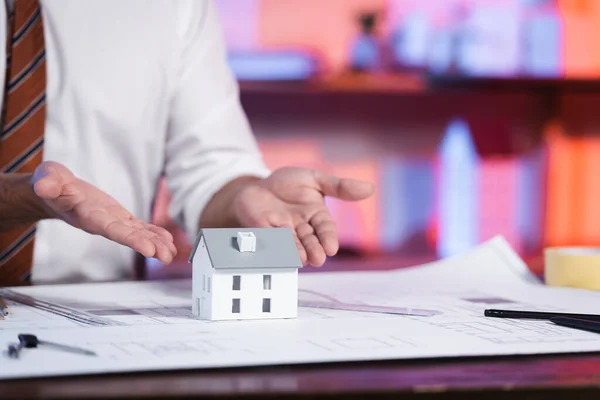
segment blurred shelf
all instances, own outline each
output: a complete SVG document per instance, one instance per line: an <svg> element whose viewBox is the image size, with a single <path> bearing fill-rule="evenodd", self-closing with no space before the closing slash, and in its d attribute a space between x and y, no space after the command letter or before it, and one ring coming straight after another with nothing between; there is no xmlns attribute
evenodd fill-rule
<svg viewBox="0 0 600 400"><path fill-rule="evenodd" d="M416 73L374 74L348 73L337 75L298 81L239 81L242 94L325 94L329 93L346 94L386 94L409 95L422 95L461 90L470 91L491 91L495 92L512 91L530 91L545 94L560 91L600 92L600 79L556 78L543 78L519 77L504 78L435 76Z"/></svg>
<svg viewBox="0 0 600 400"><path fill-rule="evenodd" d="M533 78L528 76L504 78L498 77L469 77L459 76L455 77L443 76L427 76L428 88L432 90L452 89L459 90L469 90L520 91L577 91L600 92L600 76L598 79L576 78Z"/></svg>
<svg viewBox="0 0 600 400"><path fill-rule="evenodd" d="M337 93L379 93L412 94L425 93L428 89L426 81L422 75L410 74L377 75L373 74L350 74L345 74L307 80L291 81L240 81L240 88L243 93L260 94L284 94Z"/></svg>

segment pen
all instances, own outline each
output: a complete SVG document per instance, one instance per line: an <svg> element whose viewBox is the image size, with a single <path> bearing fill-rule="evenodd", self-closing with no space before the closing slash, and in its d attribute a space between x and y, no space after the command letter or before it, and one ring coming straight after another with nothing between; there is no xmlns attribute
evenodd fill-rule
<svg viewBox="0 0 600 400"><path fill-rule="evenodd" d="M0 314L1 316L5 316L8 314L8 310L7 312L8 307L5 301L0 297Z"/></svg>
<svg viewBox="0 0 600 400"><path fill-rule="evenodd" d="M584 320L572 318L560 317L551 317L550 321L558 325L559 325L576 329L583 330L596 333L600 333L600 322L596 321Z"/></svg>
<svg viewBox="0 0 600 400"><path fill-rule="evenodd" d="M594 314L580 314L570 313L552 312L530 311L508 310L486 309L484 315L488 317L523 319L543 319L547 320L553 317L560 317L575 318L596 321L600 321L600 315Z"/></svg>

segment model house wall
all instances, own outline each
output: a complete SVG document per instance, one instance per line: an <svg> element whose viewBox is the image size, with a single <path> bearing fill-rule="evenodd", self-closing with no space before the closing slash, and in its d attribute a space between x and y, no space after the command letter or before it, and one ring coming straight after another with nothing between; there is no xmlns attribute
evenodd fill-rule
<svg viewBox="0 0 600 400"><path fill-rule="evenodd" d="M266 268L262 269L220 269L214 270L212 292L212 312L211 319L216 320L289 318L295 318L297 314L298 272L297 268Z"/></svg>
<svg viewBox="0 0 600 400"><path fill-rule="evenodd" d="M193 259L193 276L198 276L203 278L201 279L193 279L192 296L192 311L194 315L203 319L211 319L212 300L211 296L213 283L213 273L214 271L211 265L204 238L201 239Z"/></svg>

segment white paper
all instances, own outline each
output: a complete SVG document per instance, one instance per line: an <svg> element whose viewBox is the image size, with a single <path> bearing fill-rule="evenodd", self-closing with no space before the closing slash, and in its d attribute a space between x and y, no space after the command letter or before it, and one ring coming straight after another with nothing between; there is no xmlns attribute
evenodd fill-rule
<svg viewBox="0 0 600 400"><path fill-rule="evenodd" d="M212 322L195 320L191 316L191 281L135 282L28 287L17 289L22 293L123 323L126 326L91 327L78 324L37 309L10 304L11 316L0 323L0 379L174 369L227 367L371 360L600 351L600 335L557 326L547 321L496 319L482 316L485 308L535 309L587 313L595 313L600 300L600 292L545 287L530 272L502 238L496 238L464 255L426 265L393 271L308 273L300 273L300 299L324 301L334 299L339 302L437 310L440 314L429 317L421 317L322 309L300 308L297 319ZM41 339L83 347L98 352L98 357L78 355L42 347L23 350L19 359L9 359L5 353L8 344L16 341L18 333L34 333Z"/></svg>

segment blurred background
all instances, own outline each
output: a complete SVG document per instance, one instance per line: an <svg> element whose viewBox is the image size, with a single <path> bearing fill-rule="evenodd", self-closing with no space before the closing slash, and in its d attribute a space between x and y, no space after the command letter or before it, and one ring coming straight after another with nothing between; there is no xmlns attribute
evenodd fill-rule
<svg viewBox="0 0 600 400"><path fill-rule="evenodd" d="M545 245L600 245L600 112L600 0L215 0L220 12L231 66L240 82L242 102L269 166L295 165L319 168L338 175L373 181L378 189L374 198L358 203L328 202L340 229L341 258L389 257L410 263L454 255L496 235L503 235L524 258L539 257ZM162 186L156 205L155 222L169 228L176 236L182 261L189 255L190 241L166 216L169 197Z"/></svg>

